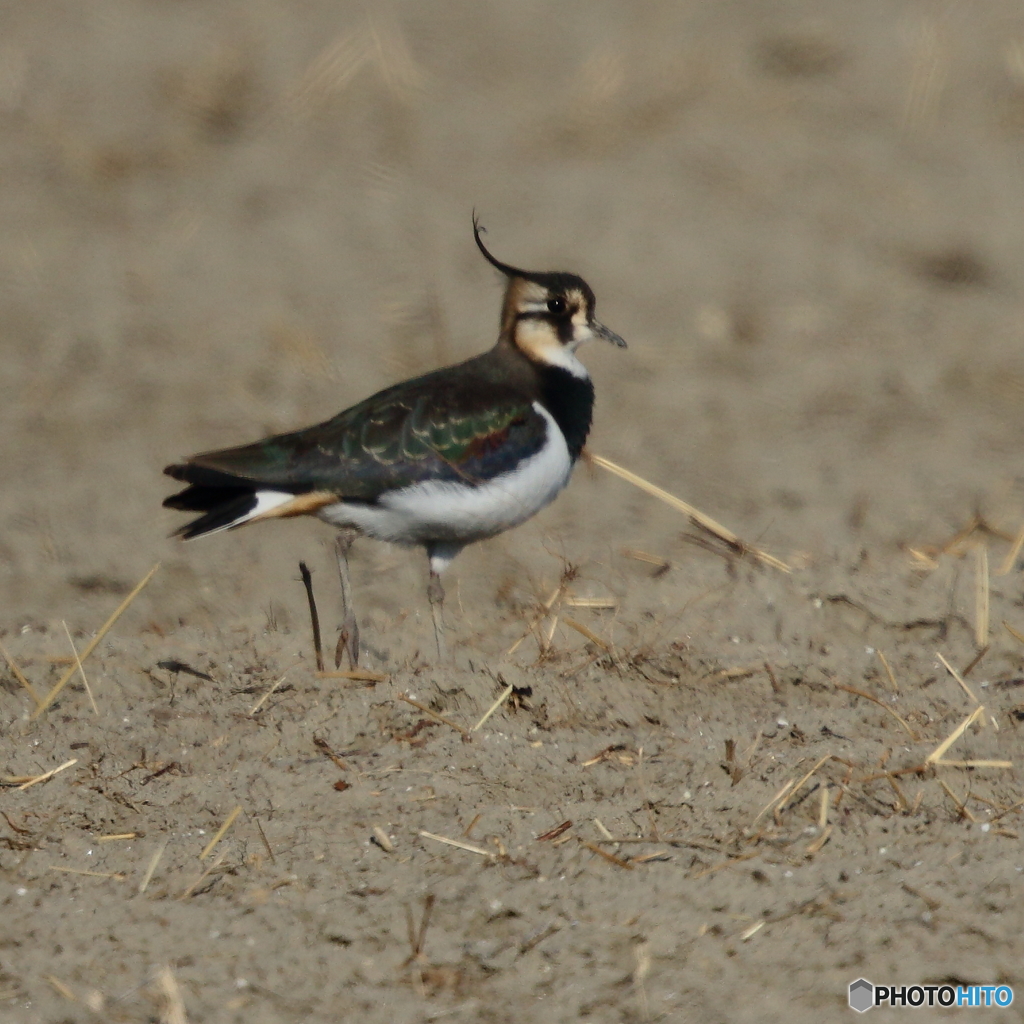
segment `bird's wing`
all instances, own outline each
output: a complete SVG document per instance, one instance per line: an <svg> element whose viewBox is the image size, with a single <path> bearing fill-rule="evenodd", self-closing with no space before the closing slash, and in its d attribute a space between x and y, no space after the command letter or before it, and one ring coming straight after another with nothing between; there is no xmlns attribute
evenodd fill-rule
<svg viewBox="0 0 1024 1024"><path fill-rule="evenodd" d="M430 376L382 391L319 425L265 439L250 445L200 454L165 471L177 479L208 486L237 486L240 482L297 493L312 491L333 493L346 500L373 502L383 493L426 480L481 483L510 470L544 446L548 425L526 395L510 393L485 381L446 381Z"/></svg>

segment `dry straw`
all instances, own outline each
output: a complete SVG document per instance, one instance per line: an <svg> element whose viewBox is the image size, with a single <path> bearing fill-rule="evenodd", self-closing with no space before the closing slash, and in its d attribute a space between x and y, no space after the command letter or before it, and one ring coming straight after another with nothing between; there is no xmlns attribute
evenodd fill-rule
<svg viewBox="0 0 1024 1024"><path fill-rule="evenodd" d="M160 563L156 563L117 608L79 656L76 650L76 661L55 685L38 706L31 716L32 721L37 720L53 702L74 675L81 665L97 647L107 633L142 590L150 581L160 567Z"/></svg>
<svg viewBox="0 0 1024 1024"><path fill-rule="evenodd" d="M1024 643L1024 633L1022 633L1013 627L1007 622L1003 620L1002 624L1007 631L1019 642Z"/></svg>
<svg viewBox="0 0 1024 1024"><path fill-rule="evenodd" d="M739 554L750 554L765 564L785 572L791 571L787 564L759 549L742 541L736 534L676 496L651 483L638 475L601 456L591 453L586 453L589 461L619 477L648 494L657 498L691 518L696 524L720 539Z"/></svg>
<svg viewBox="0 0 1024 1024"><path fill-rule="evenodd" d="M990 584L988 554L988 548L986 542L980 542L975 550L975 638L978 648L987 647L989 634L990 602Z"/></svg>
<svg viewBox="0 0 1024 1024"><path fill-rule="evenodd" d="M471 734L469 730L448 718L434 711L426 705L405 694L398 696L401 701L409 704L435 720L450 727L460 733L465 739L469 739Z"/></svg>
<svg viewBox="0 0 1024 1024"><path fill-rule="evenodd" d="M83 684L89 698L94 714L99 715L98 709L81 660L68 627L66 621L62 620L62 625L73 653L74 659L82 679Z"/></svg>
<svg viewBox="0 0 1024 1024"><path fill-rule="evenodd" d="M984 712L984 707L979 705L926 757L926 763L934 764L940 762L945 753Z"/></svg>
<svg viewBox="0 0 1024 1024"><path fill-rule="evenodd" d="M42 701L31 684L24 675L4 645L0 641L0 651L7 662L12 672L18 681L26 690L32 698L38 708L42 705Z"/></svg>
<svg viewBox="0 0 1024 1024"><path fill-rule="evenodd" d="M83 869L79 869L57 866L49 866L48 870L52 872L71 874L93 877L114 879L120 881L126 877L123 873L111 872L102 872Z"/></svg>
<svg viewBox="0 0 1024 1024"><path fill-rule="evenodd" d="M24 790L40 783L48 780L57 774L78 763L78 758L73 758L66 761L57 767L37 776L31 777L11 778L6 781L11 782L20 782L21 784L17 786L17 790Z"/></svg>
<svg viewBox="0 0 1024 1024"><path fill-rule="evenodd" d="M476 724L471 727L470 732L478 731L508 698L512 694L514 687L510 683L498 698L492 704Z"/></svg>
<svg viewBox="0 0 1024 1024"><path fill-rule="evenodd" d="M885 655L880 649L876 649L876 654L880 661L885 671L893 692L899 694L899 688L891 667Z"/></svg>
<svg viewBox="0 0 1024 1024"><path fill-rule="evenodd" d="M494 859L496 855L492 852L471 844L462 841L420 830L417 834L422 837L472 853L490 859Z"/></svg>
<svg viewBox="0 0 1024 1024"><path fill-rule="evenodd" d="M980 701L965 681L962 676L940 652L936 652L938 658L949 673L962 689L967 696L973 701L975 705L979 705Z"/></svg>
<svg viewBox="0 0 1024 1024"><path fill-rule="evenodd" d="M199 860L205 860L223 838L242 811L241 805L235 807L199 856Z"/></svg>
<svg viewBox="0 0 1024 1024"><path fill-rule="evenodd" d="M544 618L550 613L552 608L564 598L568 589L568 582L563 579L558 588L554 590L546 602L542 605L540 610L530 622L527 630L506 652L506 656L511 656L532 633ZM553 635L553 628L550 635Z"/></svg>
<svg viewBox="0 0 1024 1024"><path fill-rule="evenodd" d="M912 739L916 741L918 737L904 718L891 708L883 701L876 697L866 692L856 688L840 684L836 684L836 688L868 700L880 707L898 721Z"/></svg>
<svg viewBox="0 0 1024 1024"><path fill-rule="evenodd" d="M1011 572L1024 546L1024 526L1022 526L1004 560L996 571L996 575L1002 576L1007 575Z"/></svg>
<svg viewBox="0 0 1024 1024"><path fill-rule="evenodd" d="M148 887L164 854L168 841L166 838L157 848L152 855L139 885L138 891L140 895L144 893Z"/></svg>
<svg viewBox="0 0 1024 1024"><path fill-rule="evenodd" d="M284 674L271 686L250 710L249 716L252 717L259 711L262 706L276 690L280 687L288 675Z"/></svg>
<svg viewBox="0 0 1024 1024"><path fill-rule="evenodd" d="M198 889L210 874L218 868L226 857L226 852L222 851L218 856L186 890L178 897L179 901L183 901L192 896L194 892Z"/></svg>
<svg viewBox="0 0 1024 1024"><path fill-rule="evenodd" d="M368 669L356 668L348 670L324 671L316 671L315 676L319 679L342 679L375 683L387 681L389 676Z"/></svg>
<svg viewBox="0 0 1024 1024"><path fill-rule="evenodd" d="M182 995L176 980L169 966L164 966L157 979L165 1001L165 1005L161 1017L161 1024L188 1024L187 1016Z"/></svg>
<svg viewBox="0 0 1024 1024"><path fill-rule="evenodd" d="M603 639L583 624L564 615L562 620L565 625L571 628L607 652L612 653L612 645Z"/></svg>
<svg viewBox="0 0 1024 1024"><path fill-rule="evenodd" d="M594 843L581 839L580 844L603 859L621 868L629 870L634 870L633 864L607 851L603 850Z"/></svg>

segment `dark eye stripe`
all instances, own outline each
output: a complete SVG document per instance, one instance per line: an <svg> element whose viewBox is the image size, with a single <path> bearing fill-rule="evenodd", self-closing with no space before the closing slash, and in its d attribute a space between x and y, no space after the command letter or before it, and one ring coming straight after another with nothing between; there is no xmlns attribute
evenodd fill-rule
<svg viewBox="0 0 1024 1024"><path fill-rule="evenodd" d="M555 316L551 314L527 312L517 314L516 322L529 321L534 321L547 324L562 344L567 344L573 340L574 336L575 326L572 320L572 314Z"/></svg>

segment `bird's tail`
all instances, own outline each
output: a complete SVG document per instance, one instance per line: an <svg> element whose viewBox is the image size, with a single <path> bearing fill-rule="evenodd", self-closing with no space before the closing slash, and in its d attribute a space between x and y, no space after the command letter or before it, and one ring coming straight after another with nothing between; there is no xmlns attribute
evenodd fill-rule
<svg viewBox="0 0 1024 1024"><path fill-rule="evenodd" d="M192 464L187 463L168 466L163 472L175 479L188 483L189 487L163 500L164 507L203 514L176 530L174 535L189 539L238 527L254 519L267 516L295 501L295 493L274 490L258 483Z"/></svg>

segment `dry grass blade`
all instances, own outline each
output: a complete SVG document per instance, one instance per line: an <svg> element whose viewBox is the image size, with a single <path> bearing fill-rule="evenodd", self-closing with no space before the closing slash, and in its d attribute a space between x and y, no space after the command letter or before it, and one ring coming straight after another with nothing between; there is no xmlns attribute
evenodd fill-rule
<svg viewBox="0 0 1024 1024"><path fill-rule="evenodd" d="M444 716L434 711L427 706L405 694L401 694L398 699L415 707L432 718L441 723L446 725L460 733L465 739L469 739L471 734L469 730Z"/></svg>
<svg viewBox="0 0 1024 1024"><path fill-rule="evenodd" d="M198 858L202 861L206 859L222 839L240 814L242 810L241 805L235 807L204 849Z"/></svg>
<svg viewBox="0 0 1024 1024"><path fill-rule="evenodd" d="M251 717L255 715L269 698L283 683L287 677L287 674L280 677L264 694L256 704L250 709L249 716Z"/></svg>
<svg viewBox="0 0 1024 1024"><path fill-rule="evenodd" d="M498 699L494 701L477 723L471 727L470 732L478 731L508 698L512 693L514 689L513 685L509 684L499 697Z"/></svg>
<svg viewBox="0 0 1024 1024"><path fill-rule="evenodd" d="M1024 643L1024 633L1022 633L1013 627L1003 619L1002 624L1004 627L1010 634L1015 639L1019 642Z"/></svg>
<svg viewBox="0 0 1024 1024"><path fill-rule="evenodd" d="M990 768L1013 769L1013 762L1005 760L987 759L956 760L942 759L936 764L947 767L980 768Z"/></svg>
<svg viewBox="0 0 1024 1024"><path fill-rule="evenodd" d="M603 850L595 844L581 839L580 841L582 845L605 860L621 868L629 870L634 870L633 864L607 851Z"/></svg>
<svg viewBox="0 0 1024 1024"><path fill-rule="evenodd" d="M980 649L975 656L965 667L961 672L961 676L965 679L987 655L991 648L991 642Z"/></svg>
<svg viewBox="0 0 1024 1024"><path fill-rule="evenodd" d="M892 689L894 693L899 693L899 688L890 665L885 655L880 649L876 649L876 654L880 661L886 673Z"/></svg>
<svg viewBox="0 0 1024 1024"><path fill-rule="evenodd" d="M789 566L780 560L741 540L737 535L684 501L632 472L601 456L591 453L586 453L590 461L688 516L699 526L716 536L739 554L749 553L764 563L787 573L791 571Z"/></svg>
<svg viewBox="0 0 1024 1024"><path fill-rule="evenodd" d="M937 569L939 564L935 559L925 552L909 546L904 549L911 557L917 566L931 571Z"/></svg>
<svg viewBox="0 0 1024 1024"><path fill-rule="evenodd" d="M68 627L66 621L62 620L62 625L73 653L75 663L81 676L83 684L90 701L94 714L99 715L98 709L81 660Z"/></svg>
<svg viewBox="0 0 1024 1024"><path fill-rule="evenodd" d="M984 713L984 707L979 705L971 714L967 716L947 738L926 757L926 763L933 764L940 763L943 755L963 734L970 725Z"/></svg>
<svg viewBox="0 0 1024 1024"><path fill-rule="evenodd" d="M468 843L420 830L417 835L490 859L494 859L496 855L492 852Z"/></svg>
<svg viewBox="0 0 1024 1024"><path fill-rule="evenodd" d="M554 924L549 924L537 933L524 941L519 947L519 955L524 956L547 938L558 933L560 929L558 925Z"/></svg>
<svg viewBox="0 0 1024 1024"><path fill-rule="evenodd" d="M1004 560L996 571L996 575L1001 576L1008 575L1013 569L1024 545L1024 526L1022 526Z"/></svg>
<svg viewBox="0 0 1024 1024"><path fill-rule="evenodd" d="M612 652L612 645L603 639L583 624L563 615L562 622L607 652Z"/></svg>
<svg viewBox="0 0 1024 1024"><path fill-rule="evenodd" d="M888 772L885 776L897 799L899 808L904 811L909 810L910 804L906 797L895 776Z"/></svg>
<svg viewBox="0 0 1024 1024"><path fill-rule="evenodd" d="M160 563L156 563L122 602L107 620L93 639L86 647L79 657L79 663L84 662L100 643L106 634L152 578L160 567ZM77 670L77 665L72 665L69 669L54 686L31 716L30 720L35 721L49 707L70 680Z"/></svg>
<svg viewBox="0 0 1024 1024"><path fill-rule="evenodd" d="M79 875L102 878L108 878L118 880L122 880L126 877L123 873L113 872L102 872L83 869L79 869L57 866L49 866L47 870L53 872Z"/></svg>
<svg viewBox="0 0 1024 1024"><path fill-rule="evenodd" d="M566 606L573 607L579 607L604 610L613 610L618 607L618 603L614 599L590 597L568 597L565 601Z"/></svg>
<svg viewBox="0 0 1024 1024"><path fill-rule="evenodd" d="M936 652L938 658L949 673L960 686L968 697L977 705L981 703L965 681L961 675L940 652Z"/></svg>
<svg viewBox="0 0 1024 1024"><path fill-rule="evenodd" d="M753 851L733 857L703 870L687 877L691 880L696 880L707 876L734 865L751 859L759 855L757 852Z"/></svg>
<svg viewBox="0 0 1024 1024"><path fill-rule="evenodd" d="M855 688L840 684L836 684L836 688L871 701L880 707L898 721L908 734L915 742L918 738L905 719L888 706L885 702L866 692Z"/></svg>
<svg viewBox="0 0 1024 1024"><path fill-rule="evenodd" d="M565 595L567 591L567 585L564 581L552 593L548 599L542 606L540 612L535 615L530 622L526 631L506 652L506 656L511 656L532 633L544 618L549 614L551 610Z"/></svg>
<svg viewBox="0 0 1024 1024"><path fill-rule="evenodd" d="M809 855L817 854L827 842L831 835L833 830L833 826L829 825L823 829L820 836L811 842L806 848L806 853Z"/></svg>
<svg viewBox="0 0 1024 1024"><path fill-rule="evenodd" d="M976 823L977 819L969 810L966 805L966 798L962 801L942 779L937 782L953 802L957 809L959 815L972 823Z"/></svg>
<svg viewBox="0 0 1024 1024"><path fill-rule="evenodd" d="M315 674L317 679L344 679L377 683L386 681L389 677L383 674L366 669L356 668L357 669L330 671L317 671Z"/></svg>
<svg viewBox="0 0 1024 1024"><path fill-rule="evenodd" d="M573 823L571 820L566 820L553 828L535 837L536 841L553 841L561 836L572 827Z"/></svg>
<svg viewBox="0 0 1024 1024"><path fill-rule="evenodd" d="M165 1005L161 1013L161 1024L188 1024L183 998L179 987L169 966L164 966L158 977L158 981L165 1000Z"/></svg>
<svg viewBox="0 0 1024 1024"><path fill-rule="evenodd" d="M542 657L546 656L551 647L553 638L559 622L559 617L556 613L552 618L550 622L547 634L540 646L540 653Z"/></svg>
<svg viewBox="0 0 1024 1024"><path fill-rule="evenodd" d="M665 572L671 567L671 563L665 558L640 550L627 548L622 551L623 556L631 558L656 567L656 575L660 575Z"/></svg>
<svg viewBox="0 0 1024 1024"><path fill-rule="evenodd" d="M990 609L990 582L987 544L982 542L975 549L975 638L978 648L983 648L988 644Z"/></svg>
<svg viewBox="0 0 1024 1024"><path fill-rule="evenodd" d="M793 780L788 780L773 797L769 803L765 805L755 818L751 827L757 824L759 820L775 807L779 805L791 792L794 784Z"/></svg>
<svg viewBox="0 0 1024 1024"><path fill-rule="evenodd" d="M165 839L154 852L149 861L147 868L139 885L138 891L140 895L146 891L154 875L166 848L168 840Z"/></svg>
<svg viewBox="0 0 1024 1024"><path fill-rule="evenodd" d="M15 677L32 698L38 709L42 704L42 700L20 669L4 645L0 642L0 650L12 672Z"/></svg>
<svg viewBox="0 0 1024 1024"><path fill-rule="evenodd" d="M218 856L184 892L178 897L179 901L187 900L202 884L210 874L218 868L226 857L226 852L222 851Z"/></svg>
<svg viewBox="0 0 1024 1024"><path fill-rule="evenodd" d="M809 771L787 792L780 798L775 801L775 808L778 810L782 808L784 804L791 800L815 774L823 764L831 758L831 753L828 753L819 759Z"/></svg>
<svg viewBox="0 0 1024 1024"><path fill-rule="evenodd" d="M53 988L64 998L73 1003L78 1001L74 993L69 987L54 976L49 974L44 976L46 981L50 983Z"/></svg>
<svg viewBox="0 0 1024 1024"><path fill-rule="evenodd" d="M37 784L48 780L57 774L78 763L78 759L74 758L68 760L59 766L40 775L33 777L27 779L17 786L17 790L24 790ZM7 781L22 781L19 779L11 779Z"/></svg>

